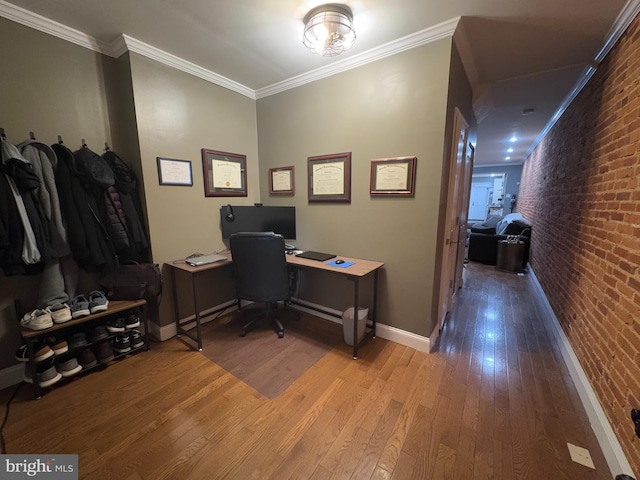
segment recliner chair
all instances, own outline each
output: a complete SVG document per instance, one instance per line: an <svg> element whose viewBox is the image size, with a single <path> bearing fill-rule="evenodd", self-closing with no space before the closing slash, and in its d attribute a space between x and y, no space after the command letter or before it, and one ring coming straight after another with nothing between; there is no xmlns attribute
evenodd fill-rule
<svg viewBox="0 0 640 480"><path fill-rule="evenodd" d="M272 321L274 328L280 339L284 336L284 327L277 317L275 309L275 302L290 300L289 279L289 271L285 256L285 245L284 238L280 235L268 232L247 232L230 235L230 245L233 262L234 277L238 299L265 303L265 310L263 315L254 318L244 325L240 336L244 336L260 320L265 316Z"/></svg>

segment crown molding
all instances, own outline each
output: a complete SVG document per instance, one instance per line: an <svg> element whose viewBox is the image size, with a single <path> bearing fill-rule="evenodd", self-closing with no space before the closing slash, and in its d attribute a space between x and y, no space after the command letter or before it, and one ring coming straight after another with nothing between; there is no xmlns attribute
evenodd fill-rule
<svg viewBox="0 0 640 480"><path fill-rule="evenodd" d="M0 0L0 16L15 22L70 42L80 46L100 53L109 55L109 46L105 43L98 40L84 33L27 10L4 1Z"/></svg>
<svg viewBox="0 0 640 480"><path fill-rule="evenodd" d="M187 73L241 94L255 100L256 98L255 91L243 85L174 55L147 44L127 35L122 35L128 51L136 53Z"/></svg>
<svg viewBox="0 0 640 480"><path fill-rule="evenodd" d="M406 36L360 54L337 61L328 66L319 68L260 89L256 90L256 98L258 99L273 95L294 88L340 73L365 65L419 46L452 36L460 20L460 16L450 20Z"/></svg>
<svg viewBox="0 0 640 480"><path fill-rule="evenodd" d="M274 84L258 90L254 90L207 69L124 34L109 43L98 40L91 36L42 16L0 0L0 16L37 30L111 57L117 58L128 51L136 53L207 81L241 94L255 100L278 93L367 64L440 39L453 36L461 17L457 17L362 53Z"/></svg>
<svg viewBox="0 0 640 480"><path fill-rule="evenodd" d="M629 0L617 18L612 27L606 36L606 40L602 48L598 52L595 57L595 61L599 64L607 55L622 36L631 23L640 12L640 0Z"/></svg>
<svg viewBox="0 0 640 480"><path fill-rule="evenodd" d="M629 0L617 18L612 27L607 34L606 39L602 47L596 54L592 63L586 66L583 73L576 83L571 91L549 121L525 154L523 158L528 159L533 152L573 101L595 73L597 68L602 61L620 39L630 24L640 12L640 0Z"/></svg>

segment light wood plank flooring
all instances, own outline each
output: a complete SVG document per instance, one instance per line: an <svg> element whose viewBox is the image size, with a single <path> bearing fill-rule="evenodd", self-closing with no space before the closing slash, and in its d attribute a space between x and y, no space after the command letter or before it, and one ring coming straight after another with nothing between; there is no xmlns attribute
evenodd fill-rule
<svg viewBox="0 0 640 480"><path fill-rule="evenodd" d="M153 350L51 390L40 400L29 400L29 390L23 387L12 404L4 435L9 453L79 453L81 479L276 479L422 479L612 479L554 340L544 328L528 277L496 272L492 267L470 264L465 269L465 287L458 293L453 313L442 334L438 353L428 354L378 338L361 348L359 360L353 361L348 346L334 348L275 399L265 398L199 353L189 350L178 339L153 345ZM571 462L566 442L589 449L597 470ZM10 391L4 390L0 397L4 404Z"/></svg>

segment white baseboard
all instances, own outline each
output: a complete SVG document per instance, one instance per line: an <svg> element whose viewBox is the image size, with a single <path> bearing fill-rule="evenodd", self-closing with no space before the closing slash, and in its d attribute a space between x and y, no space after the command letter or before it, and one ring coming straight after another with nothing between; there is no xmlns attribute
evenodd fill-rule
<svg viewBox="0 0 640 480"><path fill-rule="evenodd" d="M376 336L425 352L430 352L430 341L428 337L425 337L380 323L376 323ZM342 312L337 310L326 307L302 300L298 299L294 299L297 303L291 306L292 308L341 324L341 319L335 316L341 317ZM305 305L309 307L305 309Z"/></svg>
<svg viewBox="0 0 640 480"><path fill-rule="evenodd" d="M533 270L529 264L530 277L543 302L546 313L544 319L554 332L561 350L563 358L575 385L590 422L613 476L624 474L635 476L618 440L594 391L553 310Z"/></svg>
<svg viewBox="0 0 640 480"><path fill-rule="evenodd" d="M19 364L15 365L0 370L0 390L17 384L23 381L23 376L25 367L23 362Z"/></svg>

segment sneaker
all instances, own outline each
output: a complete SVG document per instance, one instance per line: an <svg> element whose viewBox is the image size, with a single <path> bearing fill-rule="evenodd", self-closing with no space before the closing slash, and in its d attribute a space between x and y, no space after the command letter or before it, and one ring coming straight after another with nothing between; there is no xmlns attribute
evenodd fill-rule
<svg viewBox="0 0 640 480"><path fill-rule="evenodd" d="M110 319L106 322L106 326L107 330L111 333L120 333L125 331L125 319L123 318L118 318L114 319Z"/></svg>
<svg viewBox="0 0 640 480"><path fill-rule="evenodd" d="M70 308L71 314L73 319L81 317L87 316L91 313L89 307L89 302L84 295L80 295L72 299L70 303Z"/></svg>
<svg viewBox="0 0 640 480"><path fill-rule="evenodd" d="M21 326L33 330L41 330L52 327L53 325L51 314L47 309L36 309L24 315L20 322Z"/></svg>
<svg viewBox="0 0 640 480"><path fill-rule="evenodd" d="M118 335L113 341L113 348L114 352L121 353L125 353L131 351L131 347L130 340L128 335Z"/></svg>
<svg viewBox="0 0 640 480"><path fill-rule="evenodd" d="M53 322L58 324L66 322L72 319L71 309L67 303L57 303L48 307L49 312L50 311Z"/></svg>
<svg viewBox="0 0 640 480"><path fill-rule="evenodd" d="M96 357L93 351L89 348L83 348L78 354L77 359L79 363L83 369L88 369L96 366L98 362Z"/></svg>
<svg viewBox="0 0 640 480"><path fill-rule="evenodd" d="M91 291L89 298L89 303L90 313L94 314L95 313L107 310L109 302L105 296L104 292L100 291Z"/></svg>
<svg viewBox="0 0 640 480"><path fill-rule="evenodd" d="M108 339L109 335L106 327L102 326L97 326L90 331L88 337L89 342L93 343L97 343L103 340Z"/></svg>
<svg viewBox="0 0 640 480"><path fill-rule="evenodd" d="M74 350L84 347L88 346L88 342L86 336L84 332L76 332L69 337L68 342L69 347Z"/></svg>
<svg viewBox="0 0 640 480"><path fill-rule="evenodd" d="M40 346L34 343L34 358L36 362L41 362L53 356L54 356L54 351L47 345ZM21 362L27 362L29 361L27 345L25 344L16 350L15 359Z"/></svg>
<svg viewBox="0 0 640 480"><path fill-rule="evenodd" d="M104 364L109 362L114 359L114 354L110 344L108 340L104 340L94 345L94 352L96 356L99 363Z"/></svg>
<svg viewBox="0 0 640 480"><path fill-rule="evenodd" d="M82 370L82 366L78 364L77 358L73 356L63 356L56 358L55 362L56 368L61 375L65 378L76 374Z"/></svg>
<svg viewBox="0 0 640 480"><path fill-rule="evenodd" d="M59 340L54 337L50 337L46 339L46 343L51 349L56 356L61 355L69 351L69 346L67 341L63 339Z"/></svg>
<svg viewBox="0 0 640 480"><path fill-rule="evenodd" d="M56 383L62 379L62 375L56 370L54 363L54 359L51 358L43 362L36 364L37 380L40 387L47 387ZM28 383L33 383L33 379L31 377L31 370L30 365L26 364L23 380Z"/></svg>
<svg viewBox="0 0 640 480"><path fill-rule="evenodd" d="M141 331L136 330L132 330L129 334L130 346L135 349L144 346L144 341L140 332Z"/></svg>
<svg viewBox="0 0 640 480"><path fill-rule="evenodd" d="M128 330L135 328L140 326L140 320L138 315L134 313L127 315L127 317L125 323L125 328Z"/></svg>

